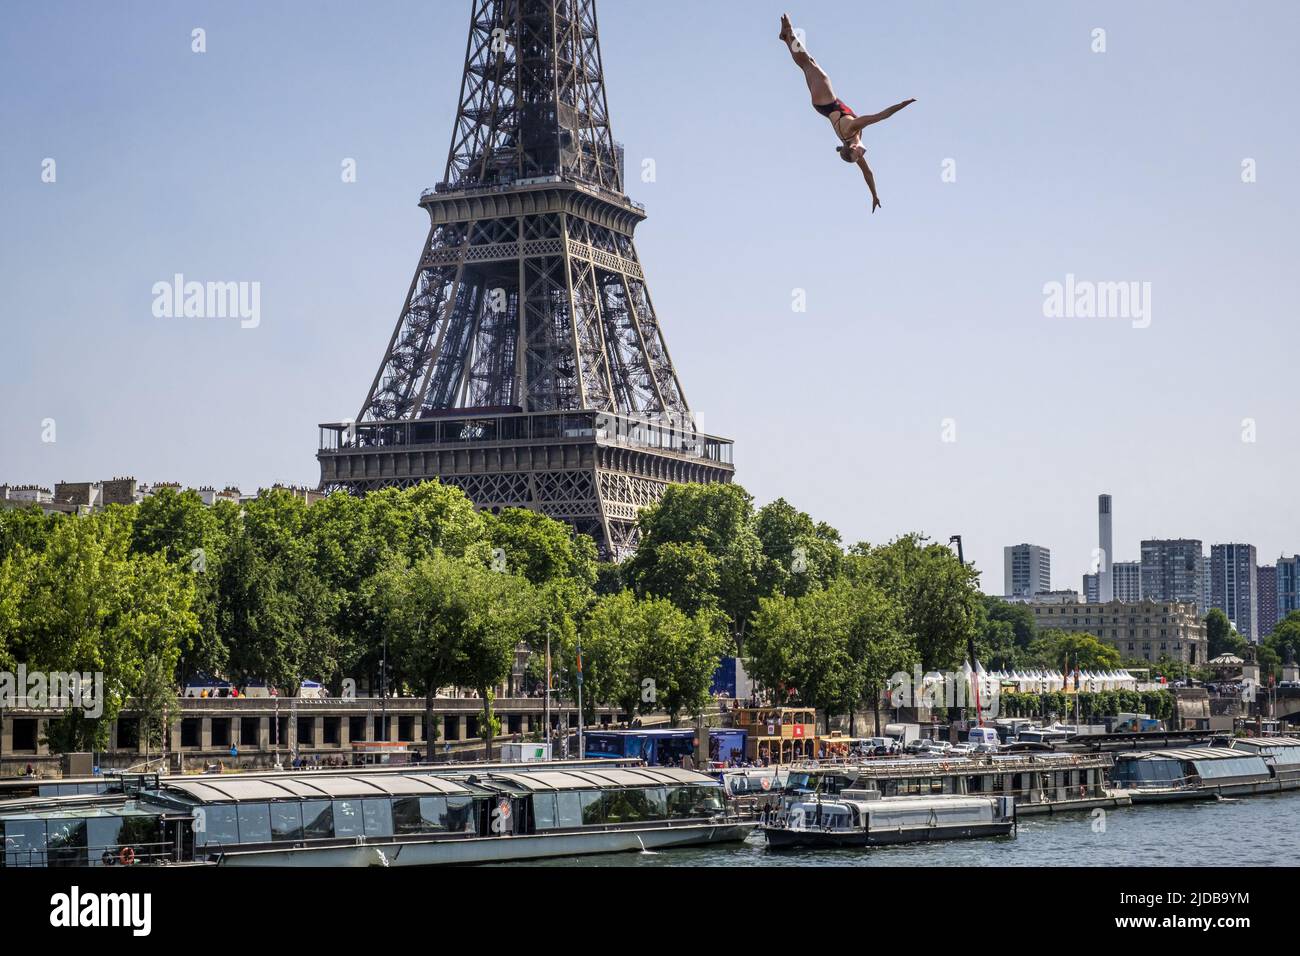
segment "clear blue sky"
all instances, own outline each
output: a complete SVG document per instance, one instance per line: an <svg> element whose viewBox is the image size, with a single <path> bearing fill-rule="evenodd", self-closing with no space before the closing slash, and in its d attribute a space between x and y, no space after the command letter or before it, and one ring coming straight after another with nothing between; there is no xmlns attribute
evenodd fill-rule
<svg viewBox="0 0 1300 956"><path fill-rule="evenodd" d="M615 137L627 144L629 194L649 207L637 243L686 393L706 429L737 440L738 479L762 502L783 495L856 540L881 541L908 530L962 535L989 591L1001 590L1001 547L1025 540L1051 547L1056 586L1078 587L1096 539L1096 494L1114 494L1116 559L1137 558L1140 537L1183 536L1256 543L1263 560L1300 550L1296 374L1300 13L1295 3L816 2L788 8L843 99L862 113L914 96L919 102L866 136L884 207L873 217L860 175L833 155L834 139L777 38L779 6L757 3L602 0L599 11ZM196 484L316 483L316 423L355 415L386 345L428 226L417 197L442 174L463 61L469 1L223 3L12 4L0 24L0 482L87 480L123 475ZM261 282L261 322L153 318L151 286L178 272L192 279ZM1072 273L1082 279L1152 283L1152 323L1043 317L1043 285ZM206 28L208 53L190 52L192 28ZM340 162L357 160L358 183L341 183ZM1258 182L1241 183L1242 159L1256 160ZM638 181L644 157L656 160L657 181ZM57 182L40 182L44 158L57 160ZM806 289L807 312L791 310L793 289ZM956 160L957 182L941 182L941 163ZM1242 442L1242 419L1255 419L1257 441ZM1091 52L1096 27L1106 29L1106 53ZM56 442L41 442L45 418L56 420ZM956 442L942 442L942 421L955 420Z"/></svg>

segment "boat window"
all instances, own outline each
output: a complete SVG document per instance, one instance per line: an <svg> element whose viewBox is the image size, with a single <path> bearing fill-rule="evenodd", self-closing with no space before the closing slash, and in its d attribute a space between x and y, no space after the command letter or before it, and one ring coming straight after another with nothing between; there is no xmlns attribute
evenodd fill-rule
<svg viewBox="0 0 1300 956"><path fill-rule="evenodd" d="M553 829L558 826L557 817L556 794L552 793L534 793L533 798L533 812L535 829L539 831Z"/></svg>
<svg viewBox="0 0 1300 956"><path fill-rule="evenodd" d="M1202 778L1208 779L1255 775L1267 776L1268 772L1262 758L1255 756L1195 761L1195 767Z"/></svg>
<svg viewBox="0 0 1300 956"><path fill-rule="evenodd" d="M363 820L366 837L385 836L392 836L394 832L394 825L391 801L387 798L370 798L362 801Z"/></svg>
<svg viewBox="0 0 1300 956"><path fill-rule="evenodd" d="M270 805L272 841L295 841L303 838L303 830L301 805L297 802L278 802Z"/></svg>
<svg viewBox="0 0 1300 956"><path fill-rule="evenodd" d="M442 828L442 819L445 815L445 797L420 797L410 796L393 799L393 819L395 832L399 834L432 832Z"/></svg>
<svg viewBox="0 0 1300 956"><path fill-rule="evenodd" d="M473 809L474 802L472 797L465 796L451 796L446 799L447 806L446 813L443 819L443 828L453 832L473 832L475 828Z"/></svg>
<svg viewBox="0 0 1300 956"><path fill-rule="evenodd" d="M4 860L5 866L16 867L45 866L46 824L44 820L18 820L10 819L3 823L3 839L5 854Z"/></svg>
<svg viewBox="0 0 1300 956"><path fill-rule="evenodd" d="M87 850L87 831L85 819L64 819L48 821L48 865L52 867L73 866L86 866L88 861Z"/></svg>
<svg viewBox="0 0 1300 956"><path fill-rule="evenodd" d="M360 800L333 800L333 809L334 835L340 838L347 838L361 836L364 832Z"/></svg>
<svg viewBox="0 0 1300 956"><path fill-rule="evenodd" d="M108 853L111 857L116 856L121 844L121 833L125 820L121 817L93 817L87 819L88 864L93 867L105 865L104 854Z"/></svg>
<svg viewBox="0 0 1300 956"><path fill-rule="evenodd" d="M645 789L649 819L664 819L668 817L669 813L667 795L667 789L663 787Z"/></svg>
<svg viewBox="0 0 1300 956"><path fill-rule="evenodd" d="M708 785L698 785L692 787L694 808L697 815L723 810L723 803L721 791L719 787Z"/></svg>
<svg viewBox="0 0 1300 956"><path fill-rule="evenodd" d="M603 796L603 807L605 820L610 823L628 823L650 819L650 809L644 790L638 789L604 791Z"/></svg>
<svg viewBox="0 0 1300 956"><path fill-rule="evenodd" d="M232 805L209 805L196 810L195 843L200 846L215 845L233 845L239 842L236 808Z"/></svg>
<svg viewBox="0 0 1300 956"><path fill-rule="evenodd" d="M599 791L579 791L582 808L582 822L583 826L592 825L602 824L602 797Z"/></svg>
<svg viewBox="0 0 1300 956"><path fill-rule="evenodd" d="M270 842L272 838L270 805L262 803L240 804L237 811L240 839L241 844Z"/></svg>
<svg viewBox="0 0 1300 956"><path fill-rule="evenodd" d="M564 828L578 827L582 825L582 810L580 796L576 791L565 791L557 794L558 820L558 826Z"/></svg>
<svg viewBox="0 0 1300 956"><path fill-rule="evenodd" d="M334 835L332 802L328 800L307 800L302 802L303 820L303 830L305 839L322 838L328 838Z"/></svg>

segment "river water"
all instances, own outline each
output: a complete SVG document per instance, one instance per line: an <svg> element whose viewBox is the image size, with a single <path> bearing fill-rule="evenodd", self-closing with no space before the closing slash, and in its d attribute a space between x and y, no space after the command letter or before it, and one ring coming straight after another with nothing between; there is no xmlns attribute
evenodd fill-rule
<svg viewBox="0 0 1300 956"><path fill-rule="evenodd" d="M767 851L756 834L746 843L546 861L537 865L622 867L631 866L1043 866L1279 866L1300 863L1300 790L1282 794L1174 804L1148 804L1108 810L1022 818L1016 836L874 848L867 850Z"/></svg>

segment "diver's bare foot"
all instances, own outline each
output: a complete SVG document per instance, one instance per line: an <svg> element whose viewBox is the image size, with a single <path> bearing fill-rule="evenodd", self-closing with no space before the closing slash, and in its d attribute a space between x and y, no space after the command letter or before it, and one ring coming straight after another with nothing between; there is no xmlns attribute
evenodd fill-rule
<svg viewBox="0 0 1300 956"><path fill-rule="evenodd" d="M779 35L779 39L788 44L794 37L794 32L791 20L787 14L781 15L781 31Z"/></svg>

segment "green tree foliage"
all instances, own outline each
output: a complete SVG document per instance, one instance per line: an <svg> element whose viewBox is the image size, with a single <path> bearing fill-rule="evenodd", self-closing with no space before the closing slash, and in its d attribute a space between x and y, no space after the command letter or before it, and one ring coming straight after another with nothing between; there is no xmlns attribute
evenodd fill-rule
<svg viewBox="0 0 1300 956"><path fill-rule="evenodd" d="M1233 654L1242 657L1246 642L1232 627L1224 611L1218 608L1212 608L1205 617L1208 654L1211 659L1224 654Z"/></svg>
<svg viewBox="0 0 1300 956"><path fill-rule="evenodd" d="M742 646L748 623L760 597L759 576L764 560L754 525L753 498L737 484L692 484L669 486L659 504L643 510L638 523L641 539L637 552L623 564L623 575L638 596L665 597L688 614L716 608L726 616L728 627L738 646Z"/></svg>
<svg viewBox="0 0 1300 956"><path fill-rule="evenodd" d="M1269 673L1277 674L1279 665L1287 661L1300 661L1300 611L1292 611L1280 622L1275 627L1272 633L1265 639L1260 647L1259 659L1262 667L1266 667Z"/></svg>
<svg viewBox="0 0 1300 956"><path fill-rule="evenodd" d="M727 643L714 617L716 612L703 611L690 616L664 598L638 599L628 591L597 599L582 627L585 702L590 707L600 700L615 703L627 714L666 711L675 725L680 715L695 713L707 701L710 682Z"/></svg>
<svg viewBox="0 0 1300 956"><path fill-rule="evenodd" d="M824 523L817 523L806 513L798 510L783 498L762 507L755 516L754 526L764 560L759 570L759 591L763 595L784 594L797 597L817 588L827 586L838 574L843 556L839 532Z"/></svg>
<svg viewBox="0 0 1300 956"><path fill-rule="evenodd" d="M1012 670L1027 665L1027 652L1036 635L1036 623L1032 613L1025 604L1005 601L1000 597L985 595L981 597L982 609L977 625L976 648L981 664L991 670Z"/></svg>
<svg viewBox="0 0 1300 956"><path fill-rule="evenodd" d="M750 637L750 671L782 701L793 701L832 712L845 712L869 697L877 697L893 673L908 670L919 658L903 630L903 610L870 581L842 581L799 597L780 595L762 598Z"/></svg>
<svg viewBox="0 0 1300 956"><path fill-rule="evenodd" d="M967 657L968 640L976 634L982 609L981 597L978 591L978 572L960 562L952 550L917 534L908 534L882 546L856 545L844 562L851 580L867 582L892 597L900 606L903 628L913 642L925 669L954 669Z"/></svg>
<svg viewBox="0 0 1300 956"><path fill-rule="evenodd" d="M1045 630L1031 643L1027 657L1029 666L1048 668L1063 672L1077 668L1085 670L1105 670L1118 668L1121 663L1120 653L1112 646L1101 641L1093 635L1052 630Z"/></svg>

